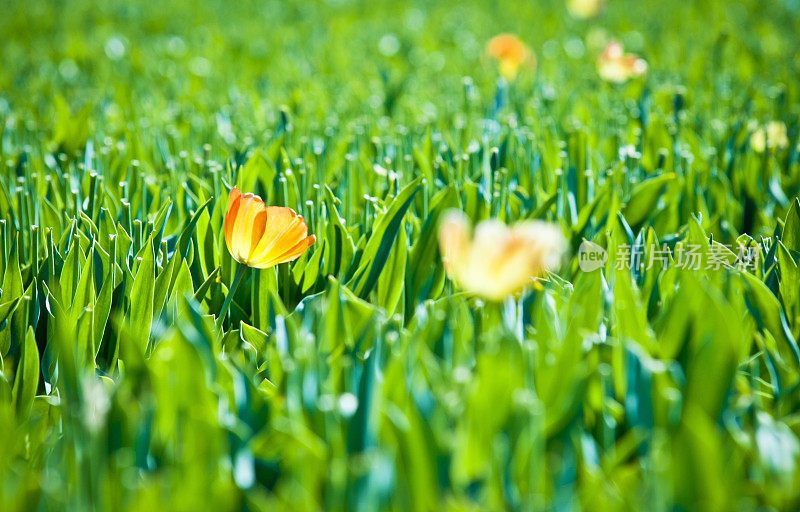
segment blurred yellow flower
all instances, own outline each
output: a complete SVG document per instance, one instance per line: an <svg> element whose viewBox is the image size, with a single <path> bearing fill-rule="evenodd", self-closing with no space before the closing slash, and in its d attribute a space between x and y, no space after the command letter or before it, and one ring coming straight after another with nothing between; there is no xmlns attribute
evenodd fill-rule
<svg viewBox="0 0 800 512"><path fill-rule="evenodd" d="M763 153L767 149L771 150L787 148L789 144L787 133L786 125L779 121L771 121L766 126L758 128L750 137L750 143L753 149L759 153Z"/></svg>
<svg viewBox="0 0 800 512"><path fill-rule="evenodd" d="M307 227L302 216L297 215L291 208L273 206L267 207L259 196L249 193L242 195L238 188L234 187L230 194L224 225L224 233L227 247L232 257L238 262L250 267L263 269L296 259L316 241L314 234L307 237Z"/></svg>
<svg viewBox="0 0 800 512"><path fill-rule="evenodd" d="M517 293L546 272L556 268L567 248L567 243L559 227L553 224L540 221L524 221L510 227L495 219L479 222L471 236L469 221L461 211L451 211L446 214L440 226L439 241L444 264L448 273L460 287L487 299L497 301Z"/></svg>
<svg viewBox="0 0 800 512"><path fill-rule="evenodd" d="M597 64L598 73L603 80L614 83L622 83L630 79L644 75L647 70L647 62L643 59L633 54L625 54L622 46L619 42L612 40L607 45L605 49L598 59Z"/></svg>
<svg viewBox="0 0 800 512"><path fill-rule="evenodd" d="M585 19L593 18L599 15L605 6L605 0L567 0L567 10L574 18Z"/></svg>
<svg viewBox="0 0 800 512"><path fill-rule="evenodd" d="M516 76L521 66L528 61L534 67L536 63L535 54L527 48L525 44L516 36L512 34L501 34L492 38L487 44L487 53L492 57L498 61L499 69L501 75L508 80L513 80Z"/></svg>

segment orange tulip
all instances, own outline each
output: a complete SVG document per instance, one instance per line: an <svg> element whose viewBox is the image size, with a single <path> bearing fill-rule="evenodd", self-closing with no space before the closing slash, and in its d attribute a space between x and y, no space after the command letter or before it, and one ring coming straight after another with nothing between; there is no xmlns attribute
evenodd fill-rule
<svg viewBox="0 0 800 512"><path fill-rule="evenodd" d="M307 236L307 227L302 216L297 215L294 210L285 207L271 206L267 207L261 198L251 193L242 194L235 186L230 193L224 225L224 232L227 247L232 257L238 262L250 267L263 269L296 259L317 240L314 235Z"/></svg>
<svg viewBox="0 0 800 512"><path fill-rule="evenodd" d="M501 75L508 80L512 80L516 75L521 65L528 61L535 65L535 56L518 37L512 34L500 34L491 39L487 44L487 53L499 62L499 67Z"/></svg>
<svg viewBox="0 0 800 512"><path fill-rule="evenodd" d="M439 237L440 247L446 271L461 288L490 300L499 301L508 296L516 294L546 272L555 269L567 248L567 243L559 227L542 221L525 221L510 227L495 219L486 220L478 224L473 233L465 215L457 210L446 214L440 226Z"/></svg>
<svg viewBox="0 0 800 512"><path fill-rule="evenodd" d="M644 75L647 70L647 62L636 55L624 53L622 45L619 42L611 40L608 44L603 52L598 59L597 66L598 72L602 79L614 83L623 83L630 79Z"/></svg>

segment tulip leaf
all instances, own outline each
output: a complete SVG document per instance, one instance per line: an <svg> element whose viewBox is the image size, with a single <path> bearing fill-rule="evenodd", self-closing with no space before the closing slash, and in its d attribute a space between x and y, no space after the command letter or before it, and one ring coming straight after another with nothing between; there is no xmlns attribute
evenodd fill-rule
<svg viewBox="0 0 800 512"><path fill-rule="evenodd" d="M387 210L376 223L374 228L360 258L360 264L353 277L347 284L348 288L352 289L358 297L365 298L371 293L388 258L392 247L402 226L402 220L411 204L412 199L418 190L422 178L418 177L401 190L392 201Z"/></svg>
<svg viewBox="0 0 800 512"><path fill-rule="evenodd" d="M12 399L15 405L18 416L23 417L27 417L32 405L38 385L39 377L39 354L34 335L33 330L30 326L25 336L24 346L15 376L12 392Z"/></svg>
<svg viewBox="0 0 800 512"><path fill-rule="evenodd" d="M116 268L113 264L109 268L108 272L103 281L102 287L94 304L93 313L94 316L93 321L94 326L93 331L94 357L97 357L106 327L111 309L116 280L115 272Z"/></svg>
<svg viewBox="0 0 800 512"><path fill-rule="evenodd" d="M172 294L176 279L180 270L180 265L187 256L189 248L191 244L191 238L201 214L208 206L211 202L213 198L209 198L195 211L190 220L179 236L175 249L166 268L159 273L154 285L155 289L154 294L154 311L157 316L160 315L166 302Z"/></svg>
<svg viewBox="0 0 800 512"><path fill-rule="evenodd" d="M211 286L215 281L218 277L220 271L220 267L216 267L208 276L203 282L197 289L194 294L194 300L201 303L207 293Z"/></svg>
<svg viewBox="0 0 800 512"><path fill-rule="evenodd" d="M268 341L268 335L264 332L241 321L240 326L240 331L241 339L254 347L258 354L264 354L266 350L266 346Z"/></svg>
<svg viewBox="0 0 800 512"><path fill-rule="evenodd" d="M627 204L622 212L629 225L636 226L648 218L652 217L656 211L657 202L663 197L661 193L665 186L677 178L674 173L667 173L650 178L636 185Z"/></svg>
<svg viewBox="0 0 800 512"><path fill-rule="evenodd" d="M785 315L778 300L764 283L750 273L742 272L741 276L744 283L746 292L747 306L759 327L767 330L777 339L782 341L783 353L787 350L795 367L800 367L800 350L787 325Z"/></svg>
<svg viewBox="0 0 800 512"><path fill-rule="evenodd" d="M155 279L155 267L152 243L154 238L150 237L145 246L141 262L134 278L130 299L129 328L132 341L143 353L146 349L150 335L150 328L154 312L153 302Z"/></svg>
<svg viewBox="0 0 800 512"><path fill-rule="evenodd" d="M785 217L782 237L782 241L786 248L795 252L795 259L800 252L800 198L795 198L790 207Z"/></svg>
<svg viewBox="0 0 800 512"><path fill-rule="evenodd" d="M17 306L23 298L22 296L20 296L8 301L0 304L0 324L6 321L7 318L13 313Z"/></svg>
<svg viewBox="0 0 800 512"><path fill-rule="evenodd" d="M393 314L396 310L404 288L406 268L406 264L408 255L407 238L406 233L401 223L396 240L388 256L388 259L378 279L376 288L377 298L377 303L386 310L389 315Z"/></svg>
<svg viewBox="0 0 800 512"><path fill-rule="evenodd" d="M335 198L329 187L325 186L325 205L327 209L329 219L327 223L326 238L327 240L324 246L325 253L323 258L325 262L324 274L338 276L349 268L355 252L355 248L352 237L344 225L344 222L340 216L335 203Z"/></svg>
<svg viewBox="0 0 800 512"><path fill-rule="evenodd" d="M410 251L408 257L409 261L408 280L409 284L408 299L415 301L423 300L432 294L436 295L434 290L441 287L444 281L444 274L443 269L438 260L438 237L439 223L442 213L448 209L456 207L458 203L458 198L454 186L451 185L436 194L432 200L429 213L420 231L419 236Z"/></svg>
<svg viewBox="0 0 800 512"><path fill-rule="evenodd" d="M5 269L1 297L5 304L9 304L20 299L23 294L23 280L19 265L19 237L16 237L11 249ZM0 331L0 357L7 355L12 347L11 329L6 328ZM10 308L9 312L12 322L19 314L20 309L18 302Z"/></svg>

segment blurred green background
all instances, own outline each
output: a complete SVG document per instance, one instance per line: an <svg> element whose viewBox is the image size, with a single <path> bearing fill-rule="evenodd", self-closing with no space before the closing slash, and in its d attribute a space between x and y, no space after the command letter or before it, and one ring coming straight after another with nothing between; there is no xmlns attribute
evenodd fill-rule
<svg viewBox="0 0 800 512"><path fill-rule="evenodd" d="M0 426L0 510L654 510L797 510L800 506L800 148L800 1L609 1L597 18L575 20L561 1L182 1L167 2L1 1L0 6ZM497 305L462 292L446 279L436 241L439 216L448 208L461 208L473 221L543 219L560 224L573 253L544 285ZM254 273L238 291L222 333L212 328L235 270L221 231L228 188L234 185L302 213L319 241L299 261ZM487 40L503 31L518 34L538 61L507 85L484 50ZM648 62L647 76L619 85L604 83L596 72L596 59L612 37ZM758 153L749 142L752 134L771 120L786 125L787 144ZM665 243L671 251L669 265L619 265L614 255L627 245L649 256ZM584 238L605 248L612 258L602 271L581 272L576 253ZM722 265L686 269L672 264L693 245L706 263L722 244L733 248ZM736 268L737 245L759 254L755 268Z"/></svg>
<svg viewBox="0 0 800 512"><path fill-rule="evenodd" d="M500 32L517 33L538 55L539 73L521 80L552 96L565 123L582 108L594 107L592 91L598 89L593 65L599 49L590 45L604 33L622 41L628 50L642 54L649 62L655 91L683 85L696 108L714 118L755 108L755 114L777 117L784 105L768 103L797 81L798 7L792 0L765 2L608 2L604 15L589 21L571 19L561 0L534 2L290 2L171 2L154 8L145 2L5 2L2 24L2 83L6 113L12 108L20 119L34 119L44 129L52 111L52 95L61 93L77 104L90 103L97 112L94 130L111 130L119 122L147 118L156 127L199 130L214 128L213 115L221 112L231 119L237 137L255 136L270 128L269 117L276 105L287 104L304 120L322 123L336 117L341 124L358 120L358 116L381 116L388 105L393 120L414 124L427 117L452 121L463 109L462 77L472 77L484 102L493 95L494 70L483 57L485 41ZM615 116L608 106L591 111L597 125Z"/></svg>

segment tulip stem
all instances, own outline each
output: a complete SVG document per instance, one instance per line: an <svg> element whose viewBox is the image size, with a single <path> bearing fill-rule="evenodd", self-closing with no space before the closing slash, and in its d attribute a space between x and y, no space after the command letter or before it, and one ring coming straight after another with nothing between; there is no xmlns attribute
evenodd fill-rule
<svg viewBox="0 0 800 512"><path fill-rule="evenodd" d="M218 331L222 325L229 310L234 296L240 284L247 276L249 268L248 265L238 264L234 279L229 290L219 315L216 321L216 327Z"/></svg>

